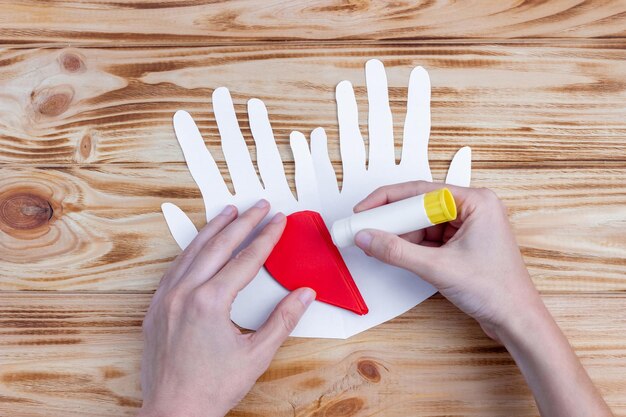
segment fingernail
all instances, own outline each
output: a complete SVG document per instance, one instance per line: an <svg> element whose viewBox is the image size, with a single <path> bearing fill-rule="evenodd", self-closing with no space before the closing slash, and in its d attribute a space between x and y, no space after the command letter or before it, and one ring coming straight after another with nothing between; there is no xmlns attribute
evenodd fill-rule
<svg viewBox="0 0 626 417"><path fill-rule="evenodd" d="M266 208L268 205L269 207L269 202L267 200L263 199L260 199L254 206L254 207L259 208Z"/></svg>
<svg viewBox="0 0 626 417"><path fill-rule="evenodd" d="M220 215L224 216L228 216L232 215L235 211L236 210L235 206L231 205L227 205L221 212Z"/></svg>
<svg viewBox="0 0 626 417"><path fill-rule="evenodd" d="M273 223L280 223L284 220L285 216L283 213L279 212L278 211L273 217L270 222Z"/></svg>
<svg viewBox="0 0 626 417"><path fill-rule="evenodd" d="M305 307L308 307L312 302L315 299L316 295L315 291L309 288L305 288L299 293L298 298L302 303Z"/></svg>
<svg viewBox="0 0 626 417"><path fill-rule="evenodd" d="M366 231L359 231L355 237L355 242L357 246L363 249L368 249L373 238L372 234Z"/></svg>

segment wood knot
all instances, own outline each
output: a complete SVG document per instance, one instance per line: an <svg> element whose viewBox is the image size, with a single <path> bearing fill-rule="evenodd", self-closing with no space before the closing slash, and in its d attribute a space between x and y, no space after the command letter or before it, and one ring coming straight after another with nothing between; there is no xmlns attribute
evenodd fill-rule
<svg viewBox="0 0 626 417"><path fill-rule="evenodd" d="M31 94L31 99L34 107L37 112L45 116L57 116L65 112L69 107L74 95L74 91L71 86L63 85L50 88L46 88Z"/></svg>
<svg viewBox="0 0 626 417"><path fill-rule="evenodd" d="M76 152L76 160L79 162L84 162L89 159L91 155L94 148L94 141L92 137L91 133L88 132L79 140L78 145Z"/></svg>
<svg viewBox="0 0 626 417"><path fill-rule="evenodd" d="M357 369L359 374L366 380L371 382L378 383L381 379L381 375L377 365L374 361L370 360L361 360L357 365Z"/></svg>
<svg viewBox="0 0 626 417"><path fill-rule="evenodd" d="M81 139L80 144L79 146L81 155L85 158L88 158L90 154L91 150L92 143L91 136L88 134Z"/></svg>
<svg viewBox="0 0 626 417"><path fill-rule="evenodd" d="M60 63L62 68L66 71L70 73L75 73L84 71L85 67L82 58L77 54L73 52L64 52L59 58Z"/></svg>
<svg viewBox="0 0 626 417"><path fill-rule="evenodd" d="M327 407L323 414L324 416L343 417L353 416L361 410L364 404L363 400L357 397L351 397L332 404Z"/></svg>
<svg viewBox="0 0 626 417"><path fill-rule="evenodd" d="M17 193L15 194L0 197L0 222L14 229L21 230L30 230L38 228L48 223L54 213L51 204L45 199L37 195L29 193Z"/></svg>

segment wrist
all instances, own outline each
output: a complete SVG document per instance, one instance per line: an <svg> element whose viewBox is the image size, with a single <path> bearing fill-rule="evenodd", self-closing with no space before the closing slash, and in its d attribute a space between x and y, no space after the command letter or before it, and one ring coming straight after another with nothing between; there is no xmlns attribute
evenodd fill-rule
<svg viewBox="0 0 626 417"><path fill-rule="evenodd" d="M496 305L487 323L480 323L482 327L489 336L505 345L532 334L532 329L542 324L553 322L552 317L546 308L540 295L533 283L527 270L525 268L510 278L498 295Z"/></svg>
<svg viewBox="0 0 626 417"><path fill-rule="evenodd" d="M171 411L161 410L148 407L143 407L138 411L137 417L190 417L190 415L184 412L180 411L175 411L177 412Z"/></svg>
<svg viewBox="0 0 626 417"><path fill-rule="evenodd" d="M206 410L202 412L194 412L189 410L185 407L171 407L167 409L155 407L151 407L144 404L137 414L137 417L224 417L225 414L209 410Z"/></svg>
<svg viewBox="0 0 626 417"><path fill-rule="evenodd" d="M516 347L522 346L535 343L538 337L548 335L556 325L553 318L547 309L539 296L528 303L520 306L514 314L509 315L508 319L504 321L494 329L494 333L497 339L510 351Z"/></svg>

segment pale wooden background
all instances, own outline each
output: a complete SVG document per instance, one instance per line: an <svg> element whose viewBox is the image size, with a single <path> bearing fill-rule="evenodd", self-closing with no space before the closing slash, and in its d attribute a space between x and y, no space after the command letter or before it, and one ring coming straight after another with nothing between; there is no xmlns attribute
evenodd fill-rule
<svg viewBox="0 0 626 417"><path fill-rule="evenodd" d="M433 86L430 156L436 180L441 180L455 149L468 144L474 149L473 185L491 187L505 200L533 279L592 377L617 415L626 415L626 35L626 1L476 1L232 1L12 1L0 0L0 416L132 416L142 401L138 380L143 316L160 276L178 252L158 209L167 199L192 212L200 226L203 207L172 132L171 117L176 109L190 110L225 173L209 97L214 87L229 86L246 135L246 99L256 96L266 101L291 181L293 166L287 138L290 131L326 127L335 162L339 162L333 88L343 78L354 82L365 123L364 61L377 56L387 65L396 131L401 132L408 74L414 65L428 68ZM281 349L271 367L232 416L443 416L537 416L529 390L507 352L484 336L477 325L438 295L397 319L345 341L292 339Z"/></svg>

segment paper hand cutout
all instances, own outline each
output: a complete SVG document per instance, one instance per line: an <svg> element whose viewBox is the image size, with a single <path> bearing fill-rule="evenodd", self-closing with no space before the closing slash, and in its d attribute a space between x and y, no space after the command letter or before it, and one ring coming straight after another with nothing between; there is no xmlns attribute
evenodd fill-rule
<svg viewBox="0 0 626 417"><path fill-rule="evenodd" d="M263 184L259 181L238 124L229 92L226 88L217 88L213 94L213 106L222 142L222 147L235 191L233 196L229 191L191 116L182 110L174 115L175 131L191 173L203 196L207 219L213 218L226 204L235 204L241 212L261 198L267 199L273 206L268 218L278 211L288 214L298 211L309 210L320 212L328 227L337 219L351 214L353 205L379 186L412 180L432 180L427 155L427 149L430 130L430 82L427 72L421 67L414 68L410 76L401 161L395 164L392 117L389 105L386 75L381 61L371 60L366 63L366 77L369 106L369 162L366 167L365 149L358 122L358 111L352 87L348 81L341 81L336 90L343 177L343 184L340 192L328 154L326 136L323 129L317 128L311 134L310 151L305 136L298 132L292 132L290 143L294 156L297 199L292 195L285 177L282 161L276 146L265 106L259 99L248 101L249 122L257 151L257 164ZM313 302L291 336L310 337L346 338L398 316L435 293L435 288L407 271L387 265L366 256L360 249L353 247L340 251L369 309L369 314L363 316L325 303ZM231 311L231 319L243 328L257 329L266 319L277 304L288 292L262 268L253 281L237 296ZM171 232L181 248L185 248L197 233L193 224L179 208L169 202L161 206ZM469 186L472 154L467 146L455 153L445 182L456 185Z"/></svg>

